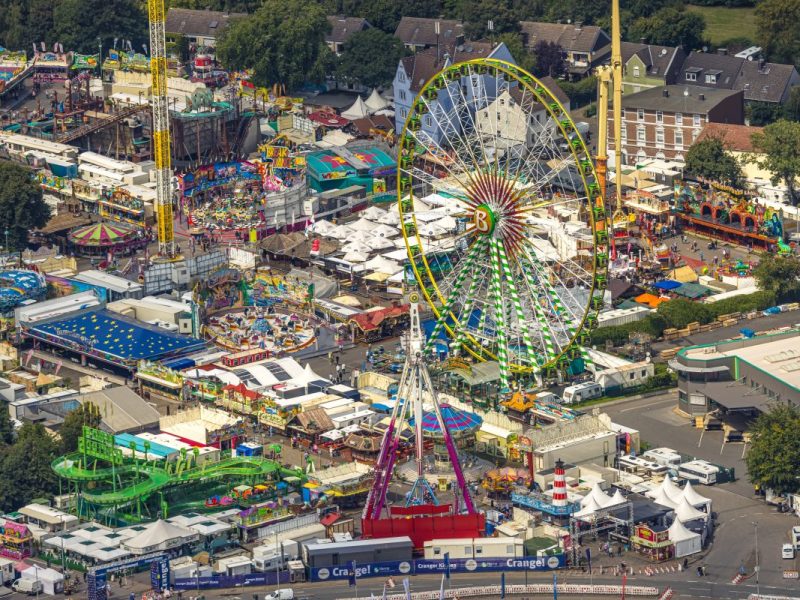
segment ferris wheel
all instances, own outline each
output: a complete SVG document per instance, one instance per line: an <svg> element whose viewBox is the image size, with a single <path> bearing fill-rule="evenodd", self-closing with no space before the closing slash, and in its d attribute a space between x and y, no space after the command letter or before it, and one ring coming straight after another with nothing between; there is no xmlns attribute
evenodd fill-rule
<svg viewBox="0 0 800 600"><path fill-rule="evenodd" d="M399 143L398 166L398 205L411 267L421 293L434 312L437 321L428 342L428 348L446 333L453 355L464 352L481 361L493 360L499 362L502 386L508 388L512 374L567 369L577 358L590 359L582 345L589 340L584 328L595 327L607 280L608 240L604 203L591 158L569 115L556 96L532 75L510 63L492 59L478 59L448 66L422 86L409 111Z"/></svg>

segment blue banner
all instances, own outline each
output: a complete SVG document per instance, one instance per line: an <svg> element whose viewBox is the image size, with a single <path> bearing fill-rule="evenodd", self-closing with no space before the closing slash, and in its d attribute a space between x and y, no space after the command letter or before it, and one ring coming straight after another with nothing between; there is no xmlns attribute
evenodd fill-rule
<svg viewBox="0 0 800 600"><path fill-rule="evenodd" d="M176 590L210 589L255 586L269 586L284 583L289 583L289 576L288 572L281 572L279 579L274 571L265 573L253 573L245 575L233 576L216 576L193 578L176 578L173 583Z"/></svg>
<svg viewBox="0 0 800 600"><path fill-rule="evenodd" d="M385 577L393 575L408 575L432 573L455 573L511 571L545 571L563 568L566 563L565 554L543 557L499 558L469 559L421 559L410 561L402 561L358 564L354 572L350 565L315 568L309 569L309 581L348 580L354 577Z"/></svg>

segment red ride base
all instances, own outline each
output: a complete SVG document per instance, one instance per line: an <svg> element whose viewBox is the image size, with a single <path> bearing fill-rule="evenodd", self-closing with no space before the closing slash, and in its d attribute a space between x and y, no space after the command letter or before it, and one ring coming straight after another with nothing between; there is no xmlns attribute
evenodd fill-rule
<svg viewBox="0 0 800 600"><path fill-rule="evenodd" d="M452 505L419 505L406 507L391 507L389 518L374 519L362 518L362 538L380 538L402 536L410 537L416 549L423 549L424 542L436 539L450 539L483 537L485 533L485 513L467 514L452 514Z"/></svg>

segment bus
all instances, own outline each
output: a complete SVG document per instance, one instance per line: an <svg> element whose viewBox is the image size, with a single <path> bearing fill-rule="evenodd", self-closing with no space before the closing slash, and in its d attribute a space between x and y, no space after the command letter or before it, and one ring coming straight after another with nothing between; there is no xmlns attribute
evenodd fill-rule
<svg viewBox="0 0 800 600"><path fill-rule="evenodd" d="M712 485L716 483L718 473L720 472L720 468L702 460L696 460L680 464L678 471L679 477L686 479L694 483L699 483L705 485Z"/></svg>

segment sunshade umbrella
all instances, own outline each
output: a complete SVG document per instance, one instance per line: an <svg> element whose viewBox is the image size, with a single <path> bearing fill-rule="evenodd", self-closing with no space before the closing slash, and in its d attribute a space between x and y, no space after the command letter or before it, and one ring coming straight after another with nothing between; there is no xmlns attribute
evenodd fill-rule
<svg viewBox="0 0 800 600"><path fill-rule="evenodd" d="M268 446L268 449L275 453L279 453L283 450L281 445L277 443L273 443Z"/></svg>

